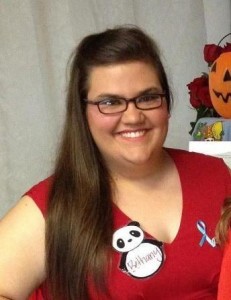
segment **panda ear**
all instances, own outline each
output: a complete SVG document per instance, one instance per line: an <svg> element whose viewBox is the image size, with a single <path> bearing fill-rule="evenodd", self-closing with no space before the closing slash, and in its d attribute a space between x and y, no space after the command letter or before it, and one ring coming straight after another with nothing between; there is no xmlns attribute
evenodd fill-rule
<svg viewBox="0 0 231 300"><path fill-rule="evenodd" d="M140 226L139 222L135 221L130 222L127 226L135 226L140 227Z"/></svg>

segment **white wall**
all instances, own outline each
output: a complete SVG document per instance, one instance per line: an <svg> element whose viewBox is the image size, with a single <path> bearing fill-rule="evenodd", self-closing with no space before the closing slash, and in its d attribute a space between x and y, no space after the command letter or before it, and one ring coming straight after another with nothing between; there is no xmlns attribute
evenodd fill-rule
<svg viewBox="0 0 231 300"><path fill-rule="evenodd" d="M163 58L173 91L175 104L170 121L170 128L166 146L177 148L187 149L190 137L188 133L190 127L189 122L195 119L195 111L190 108L188 93L186 86L191 80L207 70L207 66L203 60L203 48L206 43L217 43L222 36L231 31L230 24L230 0L145 0L118 0L114 1L104 0L0 0L0 161L0 216L4 213L29 187L49 174L54 160L55 146L59 139L59 133L62 127L65 102L66 73L66 66L70 53L74 47L84 35L119 24L129 23L139 25L154 37L162 50Z"/></svg>

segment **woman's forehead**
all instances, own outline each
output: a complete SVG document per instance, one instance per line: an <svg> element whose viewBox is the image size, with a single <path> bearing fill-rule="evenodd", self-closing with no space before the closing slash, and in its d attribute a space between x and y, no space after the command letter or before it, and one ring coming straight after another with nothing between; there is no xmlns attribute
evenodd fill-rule
<svg viewBox="0 0 231 300"><path fill-rule="evenodd" d="M95 97L103 93L110 93L120 95L122 96L130 91L136 93L149 88L153 88L160 91L161 90L161 86L157 70L152 65L145 62L135 61L137 62L130 62L118 64L109 65L105 66L97 66L92 68L89 74L88 83L88 94L89 98Z"/></svg>

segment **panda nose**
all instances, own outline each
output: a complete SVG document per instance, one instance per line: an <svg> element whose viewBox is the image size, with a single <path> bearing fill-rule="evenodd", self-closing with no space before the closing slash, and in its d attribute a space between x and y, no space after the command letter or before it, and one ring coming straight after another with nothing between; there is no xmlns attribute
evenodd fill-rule
<svg viewBox="0 0 231 300"><path fill-rule="evenodd" d="M132 240L133 239L129 239L128 242L131 242Z"/></svg>

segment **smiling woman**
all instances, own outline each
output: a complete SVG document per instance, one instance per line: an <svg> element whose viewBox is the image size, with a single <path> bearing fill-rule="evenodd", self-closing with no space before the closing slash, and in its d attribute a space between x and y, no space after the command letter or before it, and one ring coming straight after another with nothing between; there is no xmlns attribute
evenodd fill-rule
<svg viewBox="0 0 231 300"><path fill-rule="evenodd" d="M132 176L133 165L140 164L156 165L155 160L159 160L159 153L161 150L167 133L168 121L168 112L166 98L162 99L163 91L155 68L146 62L138 61L113 65L96 67L92 68L89 84L88 98L93 99L101 99L100 102L105 101L105 95L111 95L108 98L113 100L121 98L127 99L132 98L129 100L125 100L123 107L116 111L110 106L102 112L94 106L88 104L86 112L89 128L96 144L104 158L112 174L116 174L118 169L124 169L125 166L130 167L131 175ZM144 101L140 102L141 96L149 100L149 95L153 95L152 102ZM115 113L105 113L109 109ZM155 90L159 94L153 94ZM154 105L150 105L154 102Z"/></svg>
<svg viewBox="0 0 231 300"><path fill-rule="evenodd" d="M163 148L167 133L172 99L166 75L155 42L141 29L131 26L110 29L85 37L73 54L67 98L66 121L59 153L53 175L31 188L19 202L0 223L0 299L26 299L34 290L33 299L78 300L97 299L104 300L151 299L168 300L201 299L216 300L217 289L222 253L215 243L209 243L213 238L223 199L231 194L231 183L228 169L222 160L181 150Z"/></svg>

